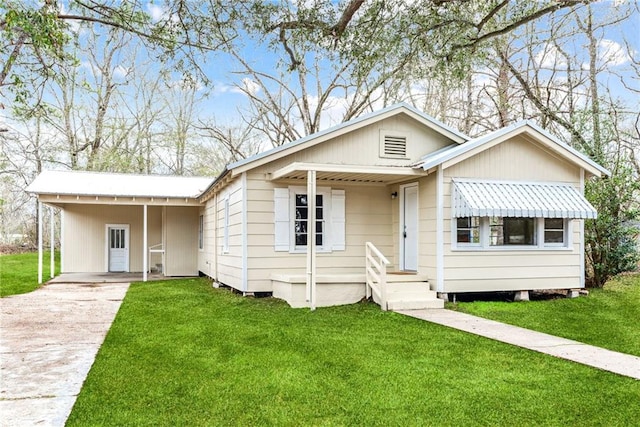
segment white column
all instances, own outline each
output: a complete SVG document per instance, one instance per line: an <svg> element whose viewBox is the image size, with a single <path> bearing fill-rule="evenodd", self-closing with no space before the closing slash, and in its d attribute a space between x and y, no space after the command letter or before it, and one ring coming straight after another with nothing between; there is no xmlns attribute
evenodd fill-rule
<svg viewBox="0 0 640 427"><path fill-rule="evenodd" d="M311 310L315 310L316 306L316 192L316 170L308 170L307 187L307 203L308 209L307 240L307 294Z"/></svg>
<svg viewBox="0 0 640 427"><path fill-rule="evenodd" d="M147 281L148 261L148 257L149 253L148 248L148 218L147 212L148 214L147 204L144 204L143 207L143 281L145 282Z"/></svg>
<svg viewBox="0 0 640 427"><path fill-rule="evenodd" d="M50 265L50 278L54 278L55 274L55 231L54 208L50 206Z"/></svg>
<svg viewBox="0 0 640 427"><path fill-rule="evenodd" d="M38 284L41 284L43 281L43 230L42 219L43 221L42 214L42 203L38 201L37 215L38 217L38 238L37 236L38 242Z"/></svg>

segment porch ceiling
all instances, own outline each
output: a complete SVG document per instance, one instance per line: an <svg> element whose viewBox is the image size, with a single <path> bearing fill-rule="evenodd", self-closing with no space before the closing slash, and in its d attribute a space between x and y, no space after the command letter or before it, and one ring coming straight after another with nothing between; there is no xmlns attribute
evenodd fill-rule
<svg viewBox="0 0 640 427"><path fill-rule="evenodd" d="M352 183L383 184L391 184L408 180L429 174L421 169L415 169L405 166L367 166L359 165L304 163L295 162L273 172L269 179L272 181L306 181L308 172L313 170L316 171L316 181Z"/></svg>

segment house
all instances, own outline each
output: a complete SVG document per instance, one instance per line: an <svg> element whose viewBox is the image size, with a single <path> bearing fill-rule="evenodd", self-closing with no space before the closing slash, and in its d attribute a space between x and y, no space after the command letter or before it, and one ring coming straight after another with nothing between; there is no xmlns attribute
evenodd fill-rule
<svg viewBox="0 0 640 427"><path fill-rule="evenodd" d="M524 122L472 139L405 104L398 104L231 164L216 179L105 174L82 172L43 172L27 189L37 195L40 202L63 210L62 271L144 271L155 265L166 275L206 275L245 294L270 293L296 307L347 304L371 295L384 309L443 306L441 298L453 293L488 291L512 291L524 298L531 289L576 289L584 287L584 219L596 218L596 212L583 196L584 180L609 175L607 170L530 122Z"/></svg>

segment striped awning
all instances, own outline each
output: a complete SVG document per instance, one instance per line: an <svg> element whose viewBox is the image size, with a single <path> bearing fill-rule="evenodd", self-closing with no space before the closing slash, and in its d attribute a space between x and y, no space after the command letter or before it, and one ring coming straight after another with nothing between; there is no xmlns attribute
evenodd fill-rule
<svg viewBox="0 0 640 427"><path fill-rule="evenodd" d="M568 184L526 182L486 181L453 179L452 209L453 217L503 217L568 218L592 219L597 217L597 212L589 202L572 186Z"/></svg>

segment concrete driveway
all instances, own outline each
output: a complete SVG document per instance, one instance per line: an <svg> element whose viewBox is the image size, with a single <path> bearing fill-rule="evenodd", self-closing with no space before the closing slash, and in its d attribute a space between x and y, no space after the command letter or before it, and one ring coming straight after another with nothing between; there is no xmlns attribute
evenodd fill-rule
<svg viewBox="0 0 640 427"><path fill-rule="evenodd" d="M127 291L130 283L51 283L27 294L0 298L0 426L63 426L70 413L99 348L103 342Z"/></svg>

